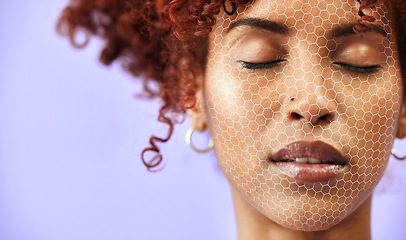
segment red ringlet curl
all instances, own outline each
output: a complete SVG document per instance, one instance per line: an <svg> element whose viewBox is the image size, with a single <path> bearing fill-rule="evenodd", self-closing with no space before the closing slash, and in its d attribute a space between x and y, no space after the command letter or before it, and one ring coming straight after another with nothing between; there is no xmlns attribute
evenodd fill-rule
<svg viewBox="0 0 406 240"><path fill-rule="evenodd" d="M195 78L200 72L205 61L205 53L201 45L206 44L205 39L215 23L215 16L222 10L231 15L235 13L239 6L252 2L252 0L111 0L71 0L69 4L63 11L57 25L57 30L60 34L68 37L72 45L79 48L86 46L91 35L95 35L103 39L105 43L100 55L100 61L107 66L118 60L125 70L135 76L141 76L144 88L149 97L160 97L163 101L163 105L159 111L158 121L165 123L169 128L165 137L150 136L149 146L142 151L142 161L150 171L160 170L162 165L162 155L157 144L168 141L173 133L178 116L184 116L187 109L196 108L196 93L198 86ZM401 69L405 69L406 41L406 0L392 0L396 14L399 52L403 65ZM359 13L360 17L359 23L353 30L359 32L366 31L375 19L365 14L364 10L375 7L377 0L357 0L360 4ZM85 38L81 43L76 39L79 33L85 33ZM158 91L150 87L151 82L158 83L159 87ZM145 159L147 151L156 155L149 159Z"/></svg>
<svg viewBox="0 0 406 240"><path fill-rule="evenodd" d="M354 31L358 33L365 31L369 29L371 24L375 21L375 18L372 16L366 15L362 10L375 8L375 2L376 4L377 0L357 0L360 4L359 11L358 9L358 14L360 17L358 20L358 25L354 26Z"/></svg>

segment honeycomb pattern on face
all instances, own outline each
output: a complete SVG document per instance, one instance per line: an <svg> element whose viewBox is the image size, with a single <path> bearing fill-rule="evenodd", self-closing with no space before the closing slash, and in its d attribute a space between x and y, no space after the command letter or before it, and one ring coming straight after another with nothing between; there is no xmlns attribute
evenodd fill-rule
<svg viewBox="0 0 406 240"><path fill-rule="evenodd" d="M215 143L215 151L220 165L231 184L244 199L270 219L286 227L301 230L322 230L333 226L351 214L370 194L382 176L385 169L396 132L402 96L402 86L399 62L393 30L393 19L387 3L378 2L376 8L363 11L376 17L372 30L361 35L353 33L351 24L357 23L359 4L354 0L256 0L252 4L242 7L232 17L220 12L215 26L209 37L208 60L205 73L205 106L210 131ZM327 144L337 149L348 162L344 165L336 164L335 168L323 167L314 171L308 162L301 170L293 167L296 163L275 163L289 159L274 159L276 153L297 141L311 142L313 148ZM296 161L301 160L298 156L319 158L304 148L299 149L292 158Z"/></svg>

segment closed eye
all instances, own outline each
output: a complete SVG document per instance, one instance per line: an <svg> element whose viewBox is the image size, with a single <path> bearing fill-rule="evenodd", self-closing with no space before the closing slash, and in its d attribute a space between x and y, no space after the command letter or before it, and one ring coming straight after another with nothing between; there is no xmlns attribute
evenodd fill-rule
<svg viewBox="0 0 406 240"><path fill-rule="evenodd" d="M343 63L338 62L334 64L336 64L340 66L344 69L354 72L364 74L372 74L378 72L381 67L380 65L364 66L356 66L344 63Z"/></svg>
<svg viewBox="0 0 406 240"><path fill-rule="evenodd" d="M268 62L252 63L252 62L239 61L239 62L245 70L246 69L252 70L263 69L270 69L275 67L286 60L283 59L281 59L277 60Z"/></svg>

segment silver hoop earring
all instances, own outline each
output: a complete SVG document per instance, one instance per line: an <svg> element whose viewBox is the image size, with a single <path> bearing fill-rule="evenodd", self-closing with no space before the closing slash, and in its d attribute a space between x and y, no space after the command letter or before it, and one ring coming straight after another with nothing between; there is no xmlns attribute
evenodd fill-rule
<svg viewBox="0 0 406 240"><path fill-rule="evenodd" d="M213 140L210 135L208 146L206 148L202 149L196 148L193 143L192 140L192 136L195 131L195 129L191 128L190 127L186 133L185 138L185 140L186 144L190 146L195 152L200 153L206 153L212 150L214 146Z"/></svg>
<svg viewBox="0 0 406 240"><path fill-rule="evenodd" d="M396 158L398 160L405 160L406 159L406 155L402 157L397 156L395 153L395 149L393 149L392 148L391 153L395 159Z"/></svg>

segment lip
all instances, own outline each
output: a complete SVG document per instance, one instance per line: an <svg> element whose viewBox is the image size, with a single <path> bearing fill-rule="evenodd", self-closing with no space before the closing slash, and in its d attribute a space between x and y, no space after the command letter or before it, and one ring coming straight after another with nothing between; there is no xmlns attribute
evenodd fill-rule
<svg viewBox="0 0 406 240"><path fill-rule="evenodd" d="M349 162L341 153L341 152L332 146L322 141L315 141L311 142L305 141L297 141L286 145L270 157L270 160L282 173L299 181L316 183L314 182L324 182L336 176L345 169L345 167ZM298 159L311 158L319 160L319 163L305 163L297 162Z"/></svg>

